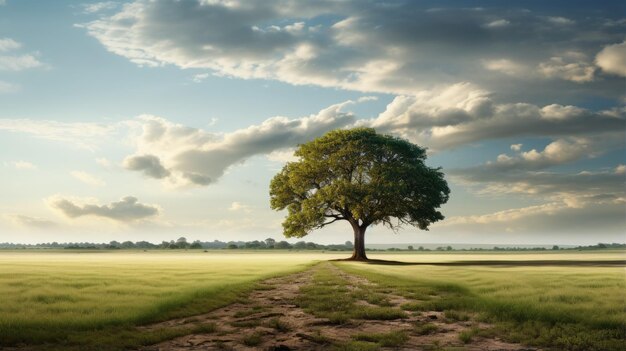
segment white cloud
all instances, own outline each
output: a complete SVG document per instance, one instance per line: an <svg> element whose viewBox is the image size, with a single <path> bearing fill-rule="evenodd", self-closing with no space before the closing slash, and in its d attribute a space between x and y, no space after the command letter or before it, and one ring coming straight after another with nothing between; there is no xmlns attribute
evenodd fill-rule
<svg viewBox="0 0 626 351"><path fill-rule="evenodd" d="M99 2L87 4L83 4L82 6L84 13L91 14L114 9L118 7L119 6L119 2L109 1L105 1L103 2Z"/></svg>
<svg viewBox="0 0 626 351"><path fill-rule="evenodd" d="M208 73L200 73L202 74L197 74L193 76L192 80L196 83L200 83L206 79L210 76Z"/></svg>
<svg viewBox="0 0 626 351"><path fill-rule="evenodd" d="M37 169L37 166L29 162L20 160L20 161L11 162L11 164L15 169L22 170L33 170Z"/></svg>
<svg viewBox="0 0 626 351"><path fill-rule="evenodd" d="M558 78L578 83L590 82L594 80L595 67L591 63L587 62L583 54L573 52L562 57L558 56L549 58L550 60L539 64L538 69L541 74L548 78Z"/></svg>
<svg viewBox="0 0 626 351"><path fill-rule="evenodd" d="M25 54L21 55L8 55L0 56L0 70L19 71L32 68L42 67L44 65L36 57L30 54Z"/></svg>
<svg viewBox="0 0 626 351"><path fill-rule="evenodd" d="M70 173L73 177L86 184L96 186L105 186L106 184L103 180L93 175L83 171L71 171Z"/></svg>
<svg viewBox="0 0 626 351"><path fill-rule="evenodd" d="M521 76L529 74L529 68L526 66L508 59L491 59L489 60L482 60L483 67L488 70L503 73L512 76Z"/></svg>
<svg viewBox="0 0 626 351"><path fill-rule="evenodd" d="M626 41L618 44L609 45L605 47L597 54L596 59L596 63L604 72L621 76L626 78Z"/></svg>
<svg viewBox="0 0 626 351"><path fill-rule="evenodd" d="M205 69L212 74L249 79L273 79L297 85L314 85L370 92L378 92L410 95L438 84L452 84L461 81L470 81L510 96L525 94L540 94L539 89L555 89L558 83L538 84L539 75L523 75L522 67L535 67L548 59L546 52L564 52L576 50L592 55L593 45L578 39L591 35L602 43L608 43L618 35L608 27L598 24L606 22L606 18L573 14L577 19L544 16L538 12L521 10L507 10L507 19L502 18L502 11L492 8L477 10L463 7L426 10L417 2L402 2L389 7L377 2L347 1L319 1L312 3L286 0L279 2L257 2L179 1L173 2L137 1L126 4L115 14L81 25L110 51L142 66L174 65L184 69ZM477 61L508 55L508 61L487 60L486 67L521 78L535 89L523 89L502 77L497 79L474 68ZM562 74L572 81L587 80L586 69L569 67ZM603 91L615 95L612 89L616 82L606 83ZM579 94L592 92L591 88Z"/></svg>
<svg viewBox="0 0 626 351"><path fill-rule="evenodd" d="M127 169L143 172L147 176L154 178L165 179L173 186L196 185L206 185L216 182L230 166L243 162L251 156L268 154L278 150L291 147L319 136L328 131L350 125L354 122L354 116L350 113L343 112L342 108L355 102L348 101L325 108L316 114L295 119L289 119L285 117L273 117L266 120L259 125L255 125L226 134L214 134L201 129L192 128L172 123L162 118L151 116L140 117L143 125L140 134L137 138L137 153L126 158L124 165Z"/></svg>
<svg viewBox="0 0 626 351"><path fill-rule="evenodd" d="M72 219L84 216L92 216L106 218L121 222L131 222L140 220L155 216L159 214L159 208L154 205L148 205L140 203L137 198L130 196L124 197L119 201L111 203L107 205L87 204L81 204L69 199L64 198L60 196L55 196L46 200L50 207L59 211L67 217Z"/></svg>
<svg viewBox="0 0 626 351"><path fill-rule="evenodd" d="M377 118L366 121L359 121L359 125L369 125L381 131L395 133L421 145L427 146L435 150L441 150L484 140L529 136L557 136L561 137L582 136L589 136L620 133L626 126L626 109L618 108L596 112L573 106L553 104L542 107L526 103L498 104L493 101L491 93L468 83L464 83L420 92L413 96L402 95L395 98Z"/></svg>
<svg viewBox="0 0 626 351"><path fill-rule="evenodd" d="M521 144L512 144L510 147L511 150L516 151L520 151L523 145L523 144L519 143Z"/></svg>
<svg viewBox="0 0 626 351"><path fill-rule="evenodd" d="M275 162L282 163L293 162L299 160L297 159L299 158L294 155L295 149L293 148L287 148L289 149L281 150L277 150L270 153L266 156L268 160Z"/></svg>
<svg viewBox="0 0 626 351"><path fill-rule="evenodd" d="M496 167L502 169L511 169L515 168L530 169L538 169L545 168L570 162L585 158L595 157L607 149L614 149L623 146L623 141L619 138L614 138L610 142L605 139L594 140L587 138L569 138L567 139L559 139L548 144L543 150L539 151L535 149L520 153L514 156L500 155L495 163L489 163L488 165L492 170ZM521 145L522 144L511 145L511 149L515 151L520 151ZM519 145L520 148L513 147Z"/></svg>
<svg viewBox="0 0 626 351"><path fill-rule="evenodd" d="M12 51L21 48L22 44L10 38L0 38L0 52Z"/></svg>

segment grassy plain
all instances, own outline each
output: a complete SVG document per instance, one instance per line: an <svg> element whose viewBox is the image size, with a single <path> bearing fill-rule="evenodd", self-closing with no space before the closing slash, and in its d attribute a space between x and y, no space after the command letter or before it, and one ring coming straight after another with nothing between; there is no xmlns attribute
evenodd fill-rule
<svg viewBox="0 0 626 351"><path fill-rule="evenodd" d="M623 350L626 346L626 279L624 267L603 266L601 262L611 260L625 260L624 252L615 251L600 253L578 253L572 252L536 253L452 255L432 254L430 262L442 263L442 265L368 265L341 262L340 267L350 272L366 277L382 286L402 292L416 301L404 307L407 311L431 310L445 311L447 316L461 318L468 313L479 314L482 320L497 324L497 332L509 340L561 350ZM408 262L422 262L426 256L386 255L375 258ZM446 261L452 262L460 259L468 265L445 265ZM581 261L593 261L598 262L591 266L581 265ZM555 261L554 266L545 261Z"/></svg>
<svg viewBox="0 0 626 351"><path fill-rule="evenodd" d="M277 275L286 274L307 268L316 260L336 257L331 255L278 253L273 254L204 252L125 251L121 252L89 252L77 253L55 252L0 252L0 345L8 345L50 343L56 344L107 343L119 338L118 333L133 326L180 316L198 314L235 301L243 292L253 289L255 281ZM186 332L165 330L157 335L125 335L126 343L131 345L160 339Z"/></svg>
<svg viewBox="0 0 626 351"><path fill-rule="evenodd" d="M193 332L215 329L214 325L201 326L199 330L166 329L140 333L134 326L172 318L200 314L235 301L257 286L255 282L273 276L304 270L317 261L345 257L347 253L295 252L165 252L161 251L111 252L0 252L0 345L42 345L48 349L95 349L100 345L119 348L135 347ZM478 314L484 320L496 324L501 335L509 340L566 350L616 350L624 346L626 315L624 267L578 266L577 261L624 260L624 252L616 251L580 253L567 252L510 253L370 253L371 258L420 263L416 265L386 265L337 262L340 268L380 284L382 295L387 288L405 295L416 301L404 307L407 312L432 309L446 311L446 316L462 318L464 313ZM452 262L468 262L461 265L446 265ZM545 261L556 261L559 265L551 265ZM534 265L523 262L542 262Z"/></svg>

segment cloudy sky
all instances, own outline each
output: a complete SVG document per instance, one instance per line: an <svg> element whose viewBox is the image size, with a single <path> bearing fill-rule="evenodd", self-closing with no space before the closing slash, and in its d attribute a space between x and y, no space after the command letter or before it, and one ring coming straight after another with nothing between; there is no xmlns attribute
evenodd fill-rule
<svg viewBox="0 0 626 351"><path fill-rule="evenodd" d="M452 189L451 201L442 209L447 218L426 232L409 227L396 234L379 227L367 233L369 243L409 243L582 244L626 241L626 159L626 5L621 1L480 1L253 1L233 0L94 2L70 1L0 0L0 242L147 240L153 242L185 236L192 240L250 240L281 237L282 214L269 209L268 181L291 158L293 147L339 127L370 126L429 148L429 166L442 166ZM338 223L305 239L325 243L352 240L349 224Z"/></svg>

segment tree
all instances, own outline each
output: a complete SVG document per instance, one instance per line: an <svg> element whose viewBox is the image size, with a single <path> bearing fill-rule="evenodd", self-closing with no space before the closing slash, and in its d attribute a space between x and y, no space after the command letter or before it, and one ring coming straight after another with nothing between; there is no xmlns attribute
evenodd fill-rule
<svg viewBox="0 0 626 351"><path fill-rule="evenodd" d="M275 239L271 238L267 238L266 240L265 238L265 242L268 248L274 248L275 243L276 243Z"/></svg>
<svg viewBox="0 0 626 351"><path fill-rule="evenodd" d="M381 224L395 231L405 225L412 225L427 231L430 224L445 218L437 209L448 200L450 191L441 169L427 167L424 163L426 156L425 149L400 138L379 134L369 127L332 131L319 138L299 146L295 152L300 161L287 163L273 179L270 185L271 207L276 210L287 209L288 214L283 223L285 237L304 237L313 230L322 228L332 223L345 220L351 225L354 235L354 248L351 260L367 260L364 241L365 230L371 225Z"/></svg>
<svg viewBox="0 0 626 351"><path fill-rule="evenodd" d="M177 239L176 244L179 248L187 248L189 245L186 238L185 237L181 237Z"/></svg>
<svg viewBox="0 0 626 351"><path fill-rule="evenodd" d="M280 241L275 244L275 248L278 249L289 249L293 246L286 241Z"/></svg>

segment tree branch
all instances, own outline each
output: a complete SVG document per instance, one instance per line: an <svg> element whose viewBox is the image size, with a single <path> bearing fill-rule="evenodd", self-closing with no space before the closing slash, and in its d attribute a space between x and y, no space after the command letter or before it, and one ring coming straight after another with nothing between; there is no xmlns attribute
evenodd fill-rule
<svg viewBox="0 0 626 351"><path fill-rule="evenodd" d="M325 226L335 222L339 220L341 220L346 219L342 217L340 218L336 218L328 222L324 223L323 222L320 226L319 224L319 228L323 228Z"/></svg>

